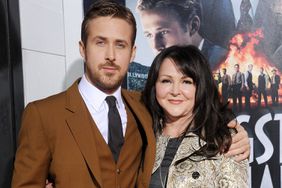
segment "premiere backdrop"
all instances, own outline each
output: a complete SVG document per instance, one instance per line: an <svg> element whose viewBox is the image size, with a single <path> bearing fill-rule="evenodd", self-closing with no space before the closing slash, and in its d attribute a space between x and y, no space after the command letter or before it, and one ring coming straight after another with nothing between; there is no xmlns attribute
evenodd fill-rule
<svg viewBox="0 0 282 188"><path fill-rule="evenodd" d="M130 67L124 86L131 90L142 90L147 78L147 74L154 56L162 49L169 46L179 44L191 44L199 47L210 63L211 68L214 74L214 78L224 99L230 101L230 106L235 111L238 121L248 130L251 146L251 151L249 163L250 187L281 187L282 183L281 171L282 155L282 108L281 103L282 91L280 81L282 69L282 0L252 0L248 1L236 0L201 0L201 11L197 5L197 0L165 0L169 7L159 4L157 9L153 9L149 12L137 7L137 0L127 0L122 2L133 11L137 20L138 28L136 44L137 48L137 55ZM177 32L182 31L183 27L187 26L186 32L190 32L190 35L184 35L176 36ZM196 22L190 19L190 15L199 17ZM85 4L91 5L92 0L85 0Z"/></svg>

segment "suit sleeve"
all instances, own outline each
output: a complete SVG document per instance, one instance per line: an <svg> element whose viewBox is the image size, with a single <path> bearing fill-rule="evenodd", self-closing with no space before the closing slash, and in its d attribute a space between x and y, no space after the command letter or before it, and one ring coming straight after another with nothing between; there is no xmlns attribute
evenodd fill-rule
<svg viewBox="0 0 282 188"><path fill-rule="evenodd" d="M39 188L45 187L45 182L47 177L51 156L46 134L44 131L43 126L42 118L36 106L36 103L30 103L26 108L23 114L21 127L19 135L18 146L15 159L13 176L12 181L12 188Z"/></svg>

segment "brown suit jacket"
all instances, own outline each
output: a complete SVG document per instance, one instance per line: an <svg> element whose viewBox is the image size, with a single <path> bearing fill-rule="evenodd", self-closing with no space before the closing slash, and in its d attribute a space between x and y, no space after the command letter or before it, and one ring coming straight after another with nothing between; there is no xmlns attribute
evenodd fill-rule
<svg viewBox="0 0 282 188"><path fill-rule="evenodd" d="M66 91L39 101L31 102L26 108L23 114L22 125L19 136L19 143L16 155L14 172L12 182L12 187L17 188L32 187L45 187L45 181L49 174L56 174L55 181L58 187L69 188L73 187L76 188L101 187L102 183L101 174L97 152L99 152L99 148L96 147L91 128L93 121L90 121L89 113L78 90L78 82L76 82ZM147 142L144 159L144 164L140 170L137 182L138 187L148 187L155 158L155 140L152 128L152 121L150 116L146 109L140 102L140 93L122 90L123 99L134 115L142 125L145 133ZM133 143L131 147L136 147Z"/></svg>

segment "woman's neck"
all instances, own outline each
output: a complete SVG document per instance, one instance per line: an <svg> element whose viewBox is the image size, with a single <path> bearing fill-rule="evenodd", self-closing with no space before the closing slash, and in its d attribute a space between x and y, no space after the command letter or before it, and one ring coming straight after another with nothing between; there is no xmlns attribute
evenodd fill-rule
<svg viewBox="0 0 282 188"><path fill-rule="evenodd" d="M171 138L179 137L183 134L188 127L192 119L192 117L190 116L188 117L177 118L176 120L168 119L168 122L166 122L162 133L163 135L173 137Z"/></svg>

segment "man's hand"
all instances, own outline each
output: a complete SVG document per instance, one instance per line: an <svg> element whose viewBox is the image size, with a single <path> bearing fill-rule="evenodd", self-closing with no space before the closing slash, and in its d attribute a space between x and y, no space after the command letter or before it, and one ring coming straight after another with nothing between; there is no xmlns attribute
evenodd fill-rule
<svg viewBox="0 0 282 188"><path fill-rule="evenodd" d="M235 156L235 160L238 162L248 158L250 153L250 147L248 135L246 131L237 121L234 120L227 124L229 128L234 128L236 129L238 133L232 136L232 143L230 147L228 152L224 155L228 157L232 156Z"/></svg>

